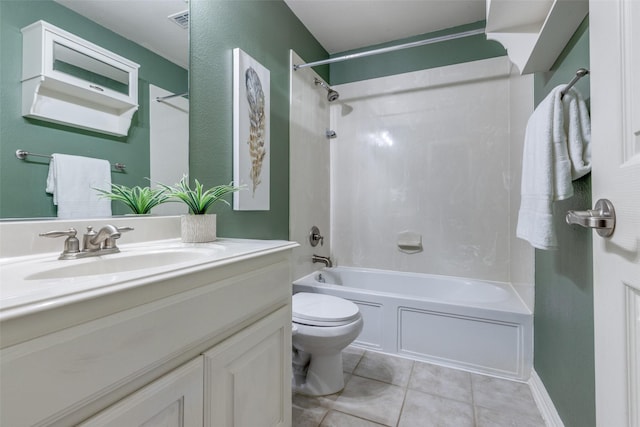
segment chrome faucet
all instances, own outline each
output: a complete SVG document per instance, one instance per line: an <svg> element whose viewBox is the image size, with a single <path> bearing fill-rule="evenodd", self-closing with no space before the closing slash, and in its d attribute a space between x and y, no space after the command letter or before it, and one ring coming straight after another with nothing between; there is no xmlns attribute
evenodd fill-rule
<svg viewBox="0 0 640 427"><path fill-rule="evenodd" d="M312 256L312 263L321 263L325 264L326 267L331 268L333 265L331 260L328 256L326 257L314 254Z"/></svg>
<svg viewBox="0 0 640 427"><path fill-rule="evenodd" d="M73 227L66 231L53 231L39 234L43 237L67 237L64 243L64 248L59 258L62 260L77 259L87 257L116 253L120 251L116 244L115 240L121 237L121 233L133 230L133 227L117 227L109 224L101 228L98 232L94 231L92 226L87 226L87 231L83 236L83 242L82 249L80 249L80 242L76 236L77 232Z"/></svg>
<svg viewBox="0 0 640 427"><path fill-rule="evenodd" d="M115 239L120 238L121 234L115 226L108 224L100 229L97 233L94 231L92 226L87 226L87 231L83 237L83 251L96 251L102 249L108 249L104 244L109 238L111 242L111 248L115 247Z"/></svg>

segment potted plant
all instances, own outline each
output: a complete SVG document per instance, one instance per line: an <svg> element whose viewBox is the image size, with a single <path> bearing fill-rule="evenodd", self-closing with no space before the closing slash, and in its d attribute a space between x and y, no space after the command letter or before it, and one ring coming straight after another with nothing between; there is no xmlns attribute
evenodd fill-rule
<svg viewBox="0 0 640 427"><path fill-rule="evenodd" d="M164 189L169 197L183 202L189 207L190 214L181 216L181 233L183 242L197 243L210 242L216 240L216 214L207 214L208 209L218 201L231 205L222 197L228 194L240 190L242 187L233 186L231 182L229 185L220 185L204 190L204 186L196 179L194 189L189 185L188 176L184 175L180 182L172 186L160 184Z"/></svg>
<svg viewBox="0 0 640 427"><path fill-rule="evenodd" d="M96 191L100 192L102 197L121 202L130 208L133 214L149 214L152 208L165 202L171 197L166 194L165 188L153 189L149 187L130 187L111 183L111 190L107 190L94 188Z"/></svg>

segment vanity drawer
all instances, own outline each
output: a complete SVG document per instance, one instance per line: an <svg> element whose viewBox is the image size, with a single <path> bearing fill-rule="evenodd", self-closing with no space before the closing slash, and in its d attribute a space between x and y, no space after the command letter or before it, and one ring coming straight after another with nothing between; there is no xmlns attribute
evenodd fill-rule
<svg viewBox="0 0 640 427"><path fill-rule="evenodd" d="M268 264L247 260L210 269L210 277L225 277L225 269L237 270L238 265L247 265L242 273L211 282L182 292L0 350L1 392L0 425L14 426L51 424L64 419L66 423L80 420L89 405L93 414L145 384L137 384L143 379L149 382L268 314L290 303L291 290L290 257L278 257L274 263ZM187 275L174 280L194 281ZM149 286L172 286L173 284L157 283ZM198 277L207 277L200 272Z"/></svg>

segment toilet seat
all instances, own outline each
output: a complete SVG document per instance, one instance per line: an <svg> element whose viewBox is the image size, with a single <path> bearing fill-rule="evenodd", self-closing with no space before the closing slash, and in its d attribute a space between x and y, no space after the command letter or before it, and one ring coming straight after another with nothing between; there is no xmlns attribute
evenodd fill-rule
<svg viewBox="0 0 640 427"><path fill-rule="evenodd" d="M330 295L301 292L293 295L292 300L292 322L306 325L324 327L328 327L345 325L353 322L360 317L359 309L357 305L350 301Z"/></svg>

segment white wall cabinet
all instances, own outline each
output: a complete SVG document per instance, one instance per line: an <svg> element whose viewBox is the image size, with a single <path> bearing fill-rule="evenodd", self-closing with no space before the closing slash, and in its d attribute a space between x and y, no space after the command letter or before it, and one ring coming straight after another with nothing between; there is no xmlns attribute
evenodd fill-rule
<svg viewBox="0 0 640 427"><path fill-rule="evenodd" d="M133 115L138 110L138 71L139 65L129 60L44 21L37 21L21 30L23 38L22 79L22 112L23 116L119 136L127 136Z"/></svg>
<svg viewBox="0 0 640 427"><path fill-rule="evenodd" d="M291 425L291 365L290 361L291 349L291 314L290 307L284 307L204 353L205 365L205 427L285 427Z"/></svg>

